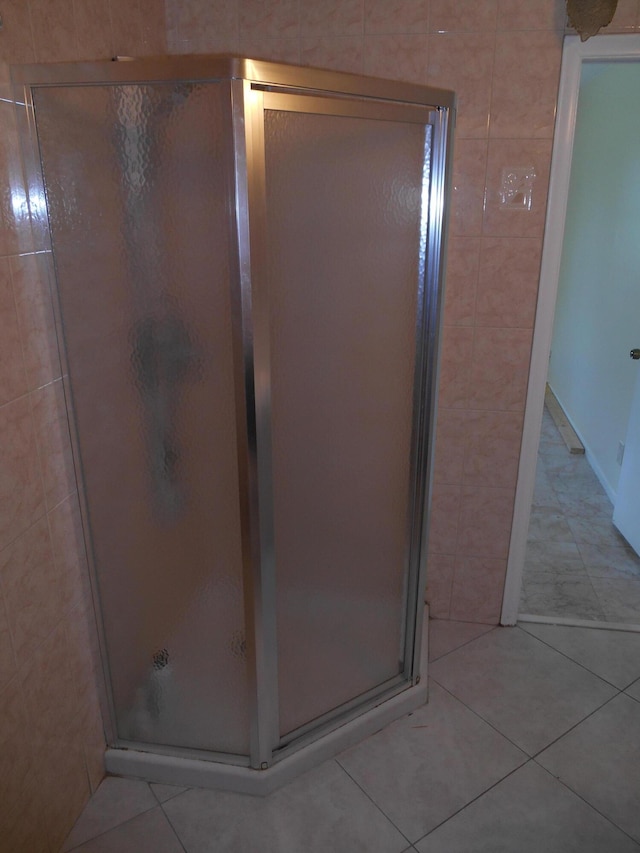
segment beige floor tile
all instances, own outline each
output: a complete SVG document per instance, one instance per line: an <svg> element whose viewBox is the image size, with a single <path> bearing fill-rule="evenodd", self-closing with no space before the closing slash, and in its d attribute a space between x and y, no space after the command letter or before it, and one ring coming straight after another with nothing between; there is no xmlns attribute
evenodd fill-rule
<svg viewBox="0 0 640 853"><path fill-rule="evenodd" d="M429 660L435 660L472 640L493 629L492 625L444 620L432 620L429 624Z"/></svg>
<svg viewBox="0 0 640 853"><path fill-rule="evenodd" d="M629 687L625 690L626 694L627 694L640 702L640 678Z"/></svg>
<svg viewBox="0 0 640 853"><path fill-rule="evenodd" d="M521 623L522 629L546 643L588 669L592 672L620 689L624 689L640 677L640 633L603 630L599 629L537 624L533 623Z"/></svg>
<svg viewBox="0 0 640 853"><path fill-rule="evenodd" d="M390 726L339 756L337 760L376 804L411 841L415 841L465 805L526 760L526 756L437 684L431 684L429 704Z"/></svg>
<svg viewBox="0 0 640 853"><path fill-rule="evenodd" d="M150 783L150 787L157 799L159 803L163 803L187 790L186 788L156 783Z"/></svg>
<svg viewBox="0 0 640 853"><path fill-rule="evenodd" d="M515 772L416 845L418 853L605 853L638 853L640 847L593 809L533 762Z"/></svg>
<svg viewBox="0 0 640 853"><path fill-rule="evenodd" d="M261 798L229 793L192 789L166 802L163 809L189 853L309 853L399 853L407 848L408 841L334 761L329 761L266 798Z"/></svg>
<svg viewBox="0 0 640 853"><path fill-rule="evenodd" d="M74 849L74 853L184 853L184 849L163 812L161 807L157 807L138 816Z"/></svg>
<svg viewBox="0 0 640 853"><path fill-rule="evenodd" d="M615 695L614 688L519 628L496 629L433 663L430 670L430 676L529 754L533 755L563 734Z"/></svg>
<svg viewBox="0 0 640 853"><path fill-rule="evenodd" d="M538 762L619 827L640 842L640 703L621 693L537 757Z"/></svg>
<svg viewBox="0 0 640 853"><path fill-rule="evenodd" d="M98 836L126 821L157 806L157 802L146 782L113 777L106 777L85 808L68 837L62 851L69 851L89 840Z"/></svg>

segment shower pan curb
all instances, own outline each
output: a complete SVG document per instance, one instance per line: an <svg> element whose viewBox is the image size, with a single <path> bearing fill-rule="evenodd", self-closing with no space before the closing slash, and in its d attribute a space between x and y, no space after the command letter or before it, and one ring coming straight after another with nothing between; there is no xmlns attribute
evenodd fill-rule
<svg viewBox="0 0 640 853"><path fill-rule="evenodd" d="M257 771L252 768L221 764L213 761L185 758L130 749L108 748L105 754L105 769L108 775L122 776L141 779L148 782L188 787L217 789L258 796L266 796L300 775L379 731L387 725L425 704L428 697L427 678L422 678L420 683L383 702L364 714L351 720L317 740L299 749L266 770Z"/></svg>

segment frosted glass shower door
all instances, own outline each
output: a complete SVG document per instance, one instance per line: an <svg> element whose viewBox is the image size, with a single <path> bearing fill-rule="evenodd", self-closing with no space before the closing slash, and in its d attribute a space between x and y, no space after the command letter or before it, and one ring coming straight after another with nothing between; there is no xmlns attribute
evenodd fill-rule
<svg viewBox="0 0 640 853"><path fill-rule="evenodd" d="M420 295L422 291L431 132L427 111L264 93L264 169L266 192L266 239L270 366L272 463L280 731L283 742L297 735L307 724L406 677L407 605L414 505L416 397Z"/></svg>
<svg viewBox="0 0 640 853"><path fill-rule="evenodd" d="M77 439L105 636L113 704L119 739L248 755L249 723L237 439L234 352L232 334L234 265L233 236L233 153L229 83L160 83L41 87L34 92L34 104L56 273Z"/></svg>

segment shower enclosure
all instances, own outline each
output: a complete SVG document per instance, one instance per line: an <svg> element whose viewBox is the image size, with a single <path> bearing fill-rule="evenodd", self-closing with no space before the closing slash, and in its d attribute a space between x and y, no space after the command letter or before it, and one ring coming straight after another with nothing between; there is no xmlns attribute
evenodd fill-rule
<svg viewBox="0 0 640 853"><path fill-rule="evenodd" d="M426 700L419 659L443 250L443 218L453 95L442 90L244 59L207 57L22 67L13 74L24 109L30 208L56 272L52 282L84 526L106 681L107 769L159 781L263 792Z"/></svg>

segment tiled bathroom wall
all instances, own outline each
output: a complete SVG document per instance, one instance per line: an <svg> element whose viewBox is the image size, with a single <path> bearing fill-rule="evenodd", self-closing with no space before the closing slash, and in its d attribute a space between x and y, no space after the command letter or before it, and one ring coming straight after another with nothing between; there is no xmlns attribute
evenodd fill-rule
<svg viewBox="0 0 640 853"><path fill-rule="evenodd" d="M223 51L434 84L455 89L459 97L445 312L435 483L431 531L428 599L434 617L497 623L500 613L512 519L536 301L562 44L566 21L564 0L239 0L167 0L168 49L173 53ZM500 194L505 170L532 167L535 173L530 209L502 207ZM638 0L620 0L610 33L640 30Z"/></svg>
<svg viewBox="0 0 640 853"><path fill-rule="evenodd" d="M117 55L226 51L443 85L458 90L460 105L456 142L428 593L434 617L495 623L499 616L511 523L535 305L564 21L564 0L165 0L14 0L0 0L0 457L0 852L55 853L102 773L103 736L94 678L94 628L79 534L77 497L71 471L60 374L42 258L32 243L26 218L14 112L7 74L8 63L106 58ZM535 169L531 209L506 209L499 204L503 170L515 167ZM640 31L640 0L620 0L611 32Z"/></svg>
<svg viewBox="0 0 640 853"><path fill-rule="evenodd" d="M33 243L26 212L14 106L8 80L8 63L111 57L115 54L158 53L166 49L163 0L28 0L7 0L0 4L0 59L0 853L56 853L83 806L103 776L104 737L96 687L95 627L79 527L79 510L72 467L52 309L48 293L46 259Z"/></svg>

